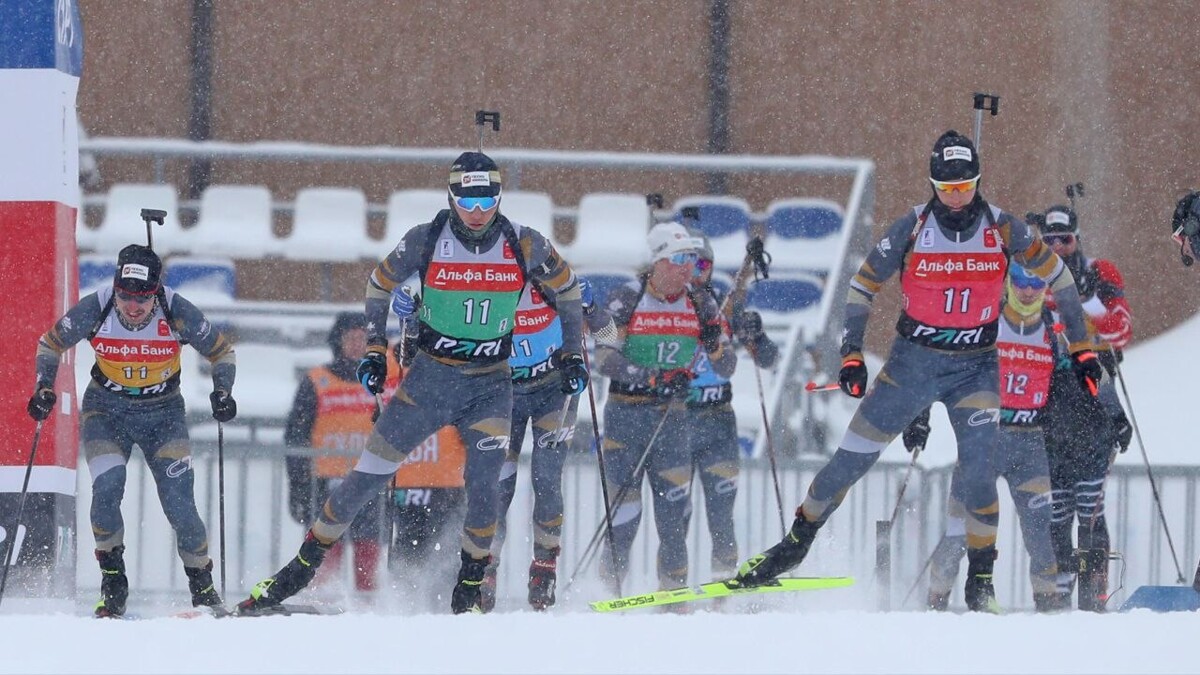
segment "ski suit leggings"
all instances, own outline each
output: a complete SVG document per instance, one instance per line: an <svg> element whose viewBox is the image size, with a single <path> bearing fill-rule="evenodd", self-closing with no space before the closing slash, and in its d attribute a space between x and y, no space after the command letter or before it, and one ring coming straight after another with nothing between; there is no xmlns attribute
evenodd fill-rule
<svg viewBox="0 0 1200 675"><path fill-rule="evenodd" d="M850 487L864 475L879 457L882 451L918 414L932 403L941 401L946 407L958 444L958 463L963 502L966 508L968 548L983 548L994 545L998 518L998 497L993 459L999 416L999 384L997 352L994 348L965 352L951 352L931 349L898 337L893 344L891 354L857 409L835 455L814 477L802 506L806 519L824 522L843 500Z"/></svg>
<svg viewBox="0 0 1200 675"><path fill-rule="evenodd" d="M1035 595L1056 592L1057 566L1050 536L1050 498L1049 471L1040 427L1016 427L1000 426L994 461L1000 476L1006 480L1017 514L1025 547L1030 557L1029 569L1032 588ZM966 551L965 512L960 496L961 483L957 469L952 478L948 510L947 529L932 558L930 584L930 593L949 593L959 570L961 560Z"/></svg>
<svg viewBox="0 0 1200 675"><path fill-rule="evenodd" d="M535 553L542 553L544 557L554 557L560 546L563 516L562 474L566 456L575 426L578 397L570 397L565 421L559 429L560 419L568 397L560 391L559 377L552 377L533 389L518 388L514 393L509 449L500 475L498 529L492 547L494 565L498 562L506 535L506 518L516 491L518 461L528 424L533 425L533 444L531 466L531 479L534 497L532 518Z"/></svg>
<svg viewBox="0 0 1200 675"><path fill-rule="evenodd" d="M618 401L611 397L605 408L605 437L603 443L610 499L616 502L611 506L615 555L604 556L603 562L615 561L616 569L607 568L607 574L622 580L627 573L631 548L639 527L642 515L642 487L644 476L649 478L659 543L657 570L660 585L666 589L686 584L688 569L686 539L691 507L690 492L693 469L686 436L687 412L678 403L668 409L667 403ZM635 471L644 452L648 453L641 471ZM650 442L661 422L662 426L651 447ZM630 486L619 501L618 496L625 485Z"/></svg>
<svg viewBox="0 0 1200 675"><path fill-rule="evenodd" d="M1098 401L1087 396L1074 380L1073 374L1056 372L1051 397L1053 407L1050 423L1045 430L1045 441L1049 460L1052 498L1051 530L1059 565L1065 570L1074 569L1073 561L1072 524L1078 523L1078 547L1083 550L1096 549L1107 551L1110 545L1104 507L1105 480L1115 452L1115 443L1109 418Z"/></svg>
<svg viewBox="0 0 1200 675"><path fill-rule="evenodd" d="M712 569L715 576L731 576L738 566L738 554L733 515L738 486L739 464L736 417L729 403L720 405L689 408L687 424L688 446L704 492L704 502L708 525L712 540Z"/></svg>
<svg viewBox="0 0 1200 675"><path fill-rule="evenodd" d="M154 480L162 509L176 535L177 551L185 567L205 567L209 563L207 533L195 503L189 439L183 397L178 391L146 399L129 398L103 389L94 382L88 385L83 397L81 431L84 452L92 479L91 523L97 549L107 551L123 544L124 524L120 509L126 482L126 469L134 443L141 449Z"/></svg>
<svg viewBox="0 0 1200 675"><path fill-rule="evenodd" d="M380 416L356 465L346 478L330 495L312 529L319 541L332 542L341 537L359 510L385 486L406 456L426 439L444 426L453 425L459 433L467 452L464 476L468 504L463 526L462 549L475 559L486 557L496 528L498 477L509 444L512 386L507 362L479 366L446 364L422 352L415 359L409 372Z"/></svg>

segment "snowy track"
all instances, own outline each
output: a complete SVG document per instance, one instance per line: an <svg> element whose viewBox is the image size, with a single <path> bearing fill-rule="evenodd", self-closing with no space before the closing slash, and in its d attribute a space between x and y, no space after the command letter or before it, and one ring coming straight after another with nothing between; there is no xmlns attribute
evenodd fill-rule
<svg viewBox="0 0 1200 675"><path fill-rule="evenodd" d="M685 616L654 614L598 615L571 612L553 615L516 612L477 616L395 616L361 615L272 618L115 621L60 615L0 616L0 633L8 647L0 672L11 673L468 673L757 673L761 672L962 673L1174 673L1195 672L1200 614L1153 614L1145 611L1109 615L1011 616L941 615L906 612L886 614L856 611L818 611L801 614L777 612L749 615L700 612Z"/></svg>

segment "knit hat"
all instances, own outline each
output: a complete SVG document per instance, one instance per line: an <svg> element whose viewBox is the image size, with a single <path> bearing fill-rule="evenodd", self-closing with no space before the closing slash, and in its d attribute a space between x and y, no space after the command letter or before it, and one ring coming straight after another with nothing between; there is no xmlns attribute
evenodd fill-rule
<svg viewBox="0 0 1200 675"><path fill-rule="evenodd" d="M117 267L114 278L114 287L121 292L138 295L149 295L158 291L161 282L162 262L158 255L149 247L134 244L125 247L118 254Z"/></svg>
<svg viewBox="0 0 1200 675"><path fill-rule="evenodd" d="M930 156L930 178L935 181L944 182L953 182L970 180L980 176L980 162L973 141L953 130L948 130L937 139Z"/></svg>

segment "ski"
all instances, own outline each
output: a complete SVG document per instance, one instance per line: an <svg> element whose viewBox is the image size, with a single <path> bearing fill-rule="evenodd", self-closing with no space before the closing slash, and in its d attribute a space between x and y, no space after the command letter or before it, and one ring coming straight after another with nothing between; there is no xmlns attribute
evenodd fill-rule
<svg viewBox="0 0 1200 675"><path fill-rule="evenodd" d="M717 581L696 586L665 590L590 603L591 608L598 612L611 612L646 607L657 606L737 595L827 589L850 586L855 582L852 577L786 577L775 579L764 585L752 587L738 587L728 585L728 581Z"/></svg>
<svg viewBox="0 0 1200 675"><path fill-rule="evenodd" d="M239 609L229 613L225 616L240 617L281 616L306 615L325 615L329 616L342 614L343 610L339 607L319 605L283 604L251 610Z"/></svg>
<svg viewBox="0 0 1200 675"><path fill-rule="evenodd" d="M220 619L229 618L275 616L314 615L330 616L343 614L343 610L339 607L333 606L292 604L283 604L275 606L249 611L240 611L230 610L223 607L198 607L166 615L154 616L148 616L135 613L127 613L119 615L98 616L95 618L140 621L154 619L180 619L215 618Z"/></svg>

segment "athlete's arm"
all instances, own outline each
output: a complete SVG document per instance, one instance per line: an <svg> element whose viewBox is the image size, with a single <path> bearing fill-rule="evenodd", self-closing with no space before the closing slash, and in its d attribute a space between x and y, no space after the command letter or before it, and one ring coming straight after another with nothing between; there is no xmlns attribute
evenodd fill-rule
<svg viewBox="0 0 1200 675"><path fill-rule="evenodd" d="M736 368L737 357L730 338L728 324L720 314L720 309L715 297L712 293L702 291L691 294L691 298L696 307L697 315L702 325L711 322L717 322L721 329L715 350L709 350L703 345L699 348L706 349L713 371L720 377L727 378L732 376Z"/></svg>
<svg viewBox="0 0 1200 675"><path fill-rule="evenodd" d="M911 211L890 225L884 236L870 252L851 281L847 293L842 339L843 351L861 351L873 299L885 282L895 275L901 268L903 260L909 249L909 240L917 220L916 214Z"/></svg>
<svg viewBox="0 0 1200 675"><path fill-rule="evenodd" d="M531 281L535 282L544 294L548 303L553 306L560 319L564 351L577 354L582 348L582 312L581 295L577 279L572 269L543 235L530 228L521 228L519 241L527 268L526 273Z"/></svg>
<svg viewBox="0 0 1200 675"><path fill-rule="evenodd" d="M1117 349L1123 349L1132 340L1132 321L1130 308L1125 297L1123 277L1115 264L1108 260L1096 260L1093 264L1098 282L1096 286L1096 296L1102 304L1104 309L1102 313L1088 313L1102 339Z"/></svg>
<svg viewBox="0 0 1200 675"><path fill-rule="evenodd" d="M85 339L98 321L103 309L95 292L85 297L58 320L39 340L35 358L36 370L36 382L51 386L56 378L61 355L81 340Z"/></svg>
<svg viewBox="0 0 1200 675"><path fill-rule="evenodd" d="M367 336L368 352L374 351L382 354L387 350L386 328L391 296L394 289L410 277L419 272L428 261L420 260L427 247L428 238L438 236L433 222L415 226L405 234L397 245L376 267L368 277L365 294L365 313L368 321L366 330Z"/></svg>
<svg viewBox="0 0 1200 675"><path fill-rule="evenodd" d="M214 391L219 390L228 393L232 392L236 371L236 359L232 343L223 333L214 329L202 312L189 301L176 293L169 301L174 331L188 342L212 364L212 378Z"/></svg>
<svg viewBox="0 0 1200 675"><path fill-rule="evenodd" d="M596 347L596 371L602 375L625 384L651 386L656 371L635 364L626 357L623 352L628 325L636 308L640 292L636 284L619 286L610 291L607 301L607 308L616 329L613 339L603 343L598 341Z"/></svg>

